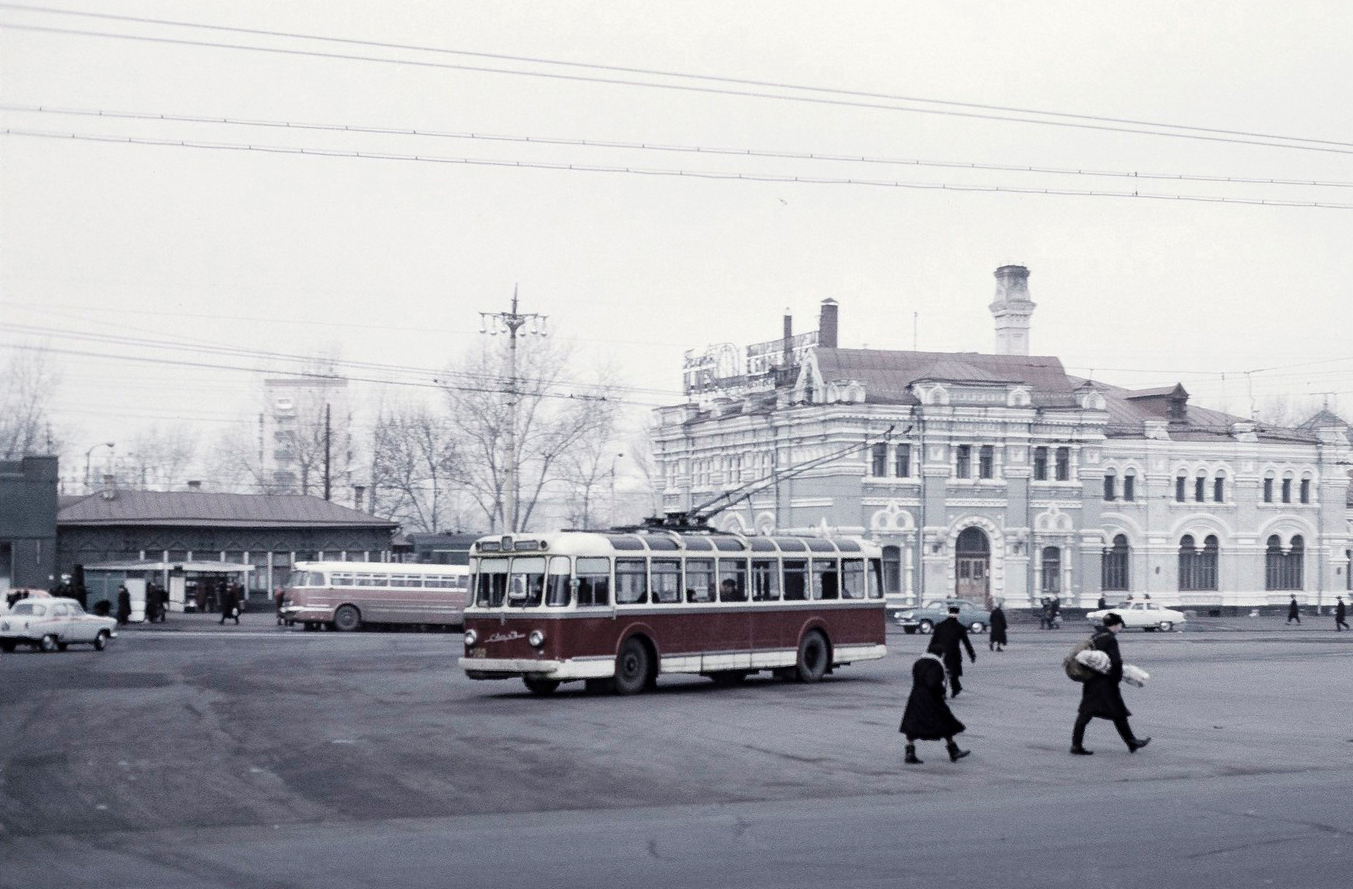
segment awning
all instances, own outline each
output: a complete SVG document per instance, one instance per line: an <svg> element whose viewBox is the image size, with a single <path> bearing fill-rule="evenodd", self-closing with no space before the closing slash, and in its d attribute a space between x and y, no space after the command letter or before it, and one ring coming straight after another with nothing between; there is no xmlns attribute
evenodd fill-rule
<svg viewBox="0 0 1353 889"><path fill-rule="evenodd" d="M255 570L256 566L247 564L217 561L130 561L126 562L109 562L83 566L85 572L127 572L172 570L179 567L186 573L200 573L204 574L217 573L225 574L249 572Z"/></svg>

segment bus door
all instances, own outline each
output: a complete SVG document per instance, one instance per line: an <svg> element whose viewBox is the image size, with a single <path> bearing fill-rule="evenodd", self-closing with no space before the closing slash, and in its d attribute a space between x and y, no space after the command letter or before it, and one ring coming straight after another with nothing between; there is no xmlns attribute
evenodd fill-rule
<svg viewBox="0 0 1353 889"><path fill-rule="evenodd" d="M795 643L789 636L791 631L778 606L782 596L780 562L778 558L767 558L759 559L753 556L749 578L752 609L750 613L750 642L753 652L763 652L791 646Z"/></svg>
<svg viewBox="0 0 1353 889"><path fill-rule="evenodd" d="M720 669L738 669L751 667L750 651L752 646L752 618L750 604L748 561L745 556L734 558L721 557L717 561L718 589L719 605L710 612L710 620L707 653L714 656L733 654L734 660L725 666L720 662Z"/></svg>

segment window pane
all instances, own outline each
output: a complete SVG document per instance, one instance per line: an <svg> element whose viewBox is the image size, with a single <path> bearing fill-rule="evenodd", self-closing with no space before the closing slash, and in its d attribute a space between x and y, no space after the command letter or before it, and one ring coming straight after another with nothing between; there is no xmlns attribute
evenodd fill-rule
<svg viewBox="0 0 1353 889"><path fill-rule="evenodd" d="M577 558L576 571L579 583L578 588L578 606L583 607L609 606L610 601L610 560L606 558Z"/></svg>
<svg viewBox="0 0 1353 889"><path fill-rule="evenodd" d="M784 597L785 601L796 600L806 600L808 588L808 564L807 560L788 559L783 562L784 586Z"/></svg>
<svg viewBox="0 0 1353 889"><path fill-rule="evenodd" d="M747 600L747 564L745 560L739 559L718 559L719 585L719 598L721 602L739 602Z"/></svg>
<svg viewBox="0 0 1353 889"><path fill-rule="evenodd" d="M480 559L477 581L476 603L482 607L500 607L506 599L508 560L504 558ZM371 575L358 575L358 582L360 586L364 577L369 579Z"/></svg>
<svg viewBox="0 0 1353 889"><path fill-rule="evenodd" d="M842 559L841 585L842 597L848 599L862 599L866 597L865 582L865 568L863 559Z"/></svg>
<svg viewBox="0 0 1353 889"><path fill-rule="evenodd" d="M1135 498L1135 476L1131 475L1126 475L1123 481L1123 499L1127 501L1133 501Z"/></svg>
<svg viewBox="0 0 1353 889"><path fill-rule="evenodd" d="M654 559L651 565L651 576L653 600L656 603L676 603L682 601L680 562L676 560Z"/></svg>
<svg viewBox="0 0 1353 889"><path fill-rule="evenodd" d="M840 597L840 589L838 560L813 558L812 563L812 598L816 600L825 599L836 599Z"/></svg>
<svg viewBox="0 0 1353 889"><path fill-rule="evenodd" d="M647 601L647 574L645 559L616 558L616 604L636 604Z"/></svg>
<svg viewBox="0 0 1353 889"><path fill-rule="evenodd" d="M753 560L752 565L752 597L754 601L774 601L780 599L779 580L779 561L767 560Z"/></svg>
<svg viewBox="0 0 1353 889"><path fill-rule="evenodd" d="M686 564L686 597L688 602L711 602L715 600L714 562L710 559L687 559Z"/></svg>

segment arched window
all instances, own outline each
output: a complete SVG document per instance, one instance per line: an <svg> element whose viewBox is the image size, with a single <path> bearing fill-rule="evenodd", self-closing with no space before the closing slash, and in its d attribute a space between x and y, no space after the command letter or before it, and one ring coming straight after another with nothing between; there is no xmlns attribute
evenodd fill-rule
<svg viewBox="0 0 1353 889"><path fill-rule="evenodd" d="M1219 475L1213 479L1213 501L1217 503L1221 503L1225 502L1225 476Z"/></svg>
<svg viewBox="0 0 1353 889"><path fill-rule="evenodd" d="M1060 547L1045 547L1042 551L1042 574L1041 589L1044 594L1060 594L1061 580L1061 558Z"/></svg>
<svg viewBox="0 0 1353 889"><path fill-rule="evenodd" d="M1186 498L1187 476L1182 472L1176 477L1175 486L1175 502L1185 502Z"/></svg>
<svg viewBox="0 0 1353 889"><path fill-rule="evenodd" d="M1263 480L1263 502L1268 503L1274 502L1274 487L1275 479L1273 473L1269 472Z"/></svg>
<svg viewBox="0 0 1353 889"><path fill-rule="evenodd" d="M1281 501L1286 504L1292 502L1292 494L1293 478L1289 475L1282 479L1281 486Z"/></svg>
<svg viewBox="0 0 1353 889"><path fill-rule="evenodd" d="M1184 591L1213 591L1218 589L1218 561L1219 541L1215 535L1210 535L1205 539L1203 548L1199 550L1192 535L1184 535L1181 539L1179 551L1179 590Z"/></svg>
<svg viewBox="0 0 1353 889"><path fill-rule="evenodd" d="M1114 537L1112 546L1104 551L1102 565L1101 588L1105 591L1129 591L1130 570L1130 550L1126 536L1119 534Z"/></svg>
<svg viewBox="0 0 1353 889"><path fill-rule="evenodd" d="M1310 497L1311 491L1311 480L1308 476L1300 480L1299 495L1299 501L1303 504L1309 504L1311 501Z"/></svg>
<svg viewBox="0 0 1353 889"><path fill-rule="evenodd" d="M1204 474L1199 473L1194 480L1194 501L1200 503L1205 501L1206 478Z"/></svg>
<svg viewBox="0 0 1353 889"><path fill-rule="evenodd" d="M1127 470L1123 478L1122 497L1123 501L1135 501L1135 486L1136 478L1135 473L1131 470Z"/></svg>
<svg viewBox="0 0 1353 889"><path fill-rule="evenodd" d="M882 548L883 586L885 595L898 595L902 592L901 577L901 552L900 547L893 545L887 545Z"/></svg>
<svg viewBox="0 0 1353 889"><path fill-rule="evenodd" d="M968 527L959 533L955 546L957 552L970 555L986 554L990 552L990 544L986 534L979 527Z"/></svg>
<svg viewBox="0 0 1353 889"><path fill-rule="evenodd" d="M1304 540L1300 535L1294 535L1289 550L1284 554L1278 535L1272 535L1267 539L1266 556L1266 590L1298 591L1303 589Z"/></svg>
<svg viewBox="0 0 1353 889"><path fill-rule="evenodd" d="M875 477L884 477L887 473L887 443L876 443L872 447L871 474Z"/></svg>
<svg viewBox="0 0 1353 889"><path fill-rule="evenodd" d="M1111 471L1105 474L1103 484L1103 501L1114 501L1116 498L1116 488L1117 478L1115 473Z"/></svg>

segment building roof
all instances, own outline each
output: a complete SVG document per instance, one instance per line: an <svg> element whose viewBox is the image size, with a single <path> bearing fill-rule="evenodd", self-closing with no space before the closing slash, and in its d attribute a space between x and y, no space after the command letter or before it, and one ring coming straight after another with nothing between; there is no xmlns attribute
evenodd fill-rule
<svg viewBox="0 0 1353 889"><path fill-rule="evenodd" d="M57 526L197 526L254 528L302 527L395 529L396 523L313 496L295 495L210 493L197 491L171 492L118 490L110 500L98 492L61 505L57 517Z"/></svg>
<svg viewBox="0 0 1353 889"><path fill-rule="evenodd" d="M1065 372L1059 359L1047 356L995 355L976 353L948 353L854 349L828 349L819 347L814 353L818 369L824 381L857 380L865 385L866 400L870 402L916 404L918 400L909 388L915 382L929 380L983 384L1023 384L1031 387L1033 404L1044 407L1069 407L1074 405L1074 382Z"/></svg>
<svg viewBox="0 0 1353 889"><path fill-rule="evenodd" d="M1199 441L1234 438L1233 423L1254 423L1256 437L1261 441L1310 443L1316 440L1314 434L1295 429L1265 425L1240 417L1189 403L1184 421L1170 420L1168 396L1178 392L1185 394L1180 386L1138 390L1131 390L1096 381L1100 393L1104 396L1109 417L1105 435L1111 438L1141 438L1146 421L1169 421L1169 437L1177 441Z"/></svg>

